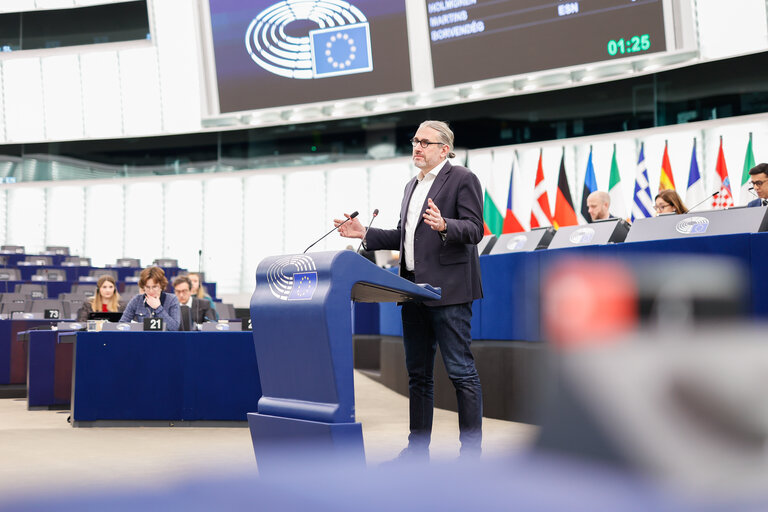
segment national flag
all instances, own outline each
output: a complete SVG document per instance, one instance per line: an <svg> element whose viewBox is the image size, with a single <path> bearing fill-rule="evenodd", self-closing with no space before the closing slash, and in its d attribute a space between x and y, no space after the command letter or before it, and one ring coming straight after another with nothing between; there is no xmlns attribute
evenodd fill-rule
<svg viewBox="0 0 768 512"><path fill-rule="evenodd" d="M610 211L617 217L622 218L626 218L627 214L626 208L624 200L623 188L621 185L621 178L618 167L617 158L616 146L614 143L609 183L609 193L611 200Z"/></svg>
<svg viewBox="0 0 768 512"><path fill-rule="evenodd" d="M489 192L488 188L486 188L484 196L483 214L484 224L484 235L493 234L497 236L501 236L504 220L504 219Z"/></svg>
<svg viewBox="0 0 768 512"><path fill-rule="evenodd" d="M513 211L513 188L515 164L515 158L513 157L512 165L510 171L510 177L506 211L504 217L502 231L503 234L521 232L525 230L520 223Z"/></svg>
<svg viewBox="0 0 768 512"><path fill-rule="evenodd" d="M596 180L592 156L592 148L590 145L590 151L587 164L582 195L581 210L581 215L587 223L591 223L592 219L588 210L587 200L589 195L597 190Z"/></svg>
<svg viewBox="0 0 768 512"><path fill-rule="evenodd" d="M703 180L700 174L697 161L696 150L696 140L694 137L687 189L686 198L688 205L696 206L705 200L707 196Z"/></svg>
<svg viewBox="0 0 768 512"><path fill-rule="evenodd" d="M638 218L644 218L651 217L653 212L654 202L651 195L648 177L647 164L644 157L644 146L641 142L641 145L637 167L633 198L632 212L631 217L632 221Z"/></svg>
<svg viewBox="0 0 768 512"><path fill-rule="evenodd" d="M573 205L570 189L565 171L564 158L565 151L563 149L560 166L553 226L557 229L564 226L575 225L579 223Z"/></svg>
<svg viewBox="0 0 768 512"><path fill-rule="evenodd" d="M750 131L749 135L749 139L744 162L741 184L740 196L739 198L740 204L745 205L750 201L757 197L750 190L750 179L749 170L756 166L752 145L752 134Z"/></svg>
<svg viewBox="0 0 768 512"><path fill-rule="evenodd" d="M665 147L663 155L661 171L660 177L659 192L663 190L670 189L675 189L674 180L668 153L668 148L666 140L665 143Z"/></svg>
<svg viewBox="0 0 768 512"><path fill-rule="evenodd" d="M540 156L539 158L534 190L534 200L532 204L530 225L531 229L539 227L547 227L552 225L553 221L544 180L543 165L542 159L543 151L540 151Z"/></svg>
<svg viewBox="0 0 768 512"><path fill-rule="evenodd" d="M722 136L721 136L716 168L716 185L719 181L719 193L713 200L712 207L715 209L721 209L734 206L733 196L731 190L729 177L724 156Z"/></svg>

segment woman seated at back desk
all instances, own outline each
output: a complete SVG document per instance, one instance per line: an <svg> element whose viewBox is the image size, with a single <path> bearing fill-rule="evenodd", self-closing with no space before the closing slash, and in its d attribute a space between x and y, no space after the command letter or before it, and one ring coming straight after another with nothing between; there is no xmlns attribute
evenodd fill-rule
<svg viewBox="0 0 768 512"><path fill-rule="evenodd" d="M203 299L208 301L215 316L214 321L218 320L219 316L213 299L207 292L202 282L202 277L200 273L195 272L187 273L187 277L190 281L191 285L191 295L199 299Z"/></svg>
<svg viewBox="0 0 768 512"><path fill-rule="evenodd" d="M83 303L82 307L78 310L77 321L83 322L88 320L90 312L122 312L125 308L125 304L120 301L120 296L117 290L114 278L110 275L103 275L99 277L96 286L96 291L94 296Z"/></svg>
<svg viewBox="0 0 768 512"><path fill-rule="evenodd" d="M683 214L688 212L688 208L684 204L682 200L675 190L670 189L666 189L659 192L655 198L655 204L654 208L658 214L656 215L673 213L678 214Z"/></svg>
<svg viewBox="0 0 768 512"><path fill-rule="evenodd" d="M141 271L138 285L143 292L133 297L126 307L120 322L128 322L133 321L142 322L147 318L162 318L167 330L178 330L180 323L180 308L178 300L174 294L169 294L164 291L168 283L163 270L158 267L148 267Z"/></svg>

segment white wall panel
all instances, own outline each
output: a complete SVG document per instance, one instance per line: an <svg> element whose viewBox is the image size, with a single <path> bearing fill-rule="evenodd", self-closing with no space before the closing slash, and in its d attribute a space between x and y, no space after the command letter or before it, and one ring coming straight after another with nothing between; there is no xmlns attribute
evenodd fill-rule
<svg viewBox="0 0 768 512"><path fill-rule="evenodd" d="M21 58L3 61L4 78L3 82L6 129L7 140L13 142L20 142L45 139L44 124L42 78L39 58Z"/></svg>
<svg viewBox="0 0 768 512"><path fill-rule="evenodd" d="M244 181L243 238L243 271L241 293L252 293L255 286L255 273L260 261L268 256L284 254L283 245L285 233L283 225L284 197L284 177L280 174L259 174L247 177Z"/></svg>
<svg viewBox="0 0 768 512"><path fill-rule="evenodd" d="M744 53L754 52L768 48L768 28L766 24L766 0L696 0L700 45L702 56L707 59L717 58Z"/></svg>
<svg viewBox="0 0 768 512"><path fill-rule="evenodd" d="M300 253L312 243L333 227L332 219L325 218L326 203L325 173L313 171L301 171L287 174L285 185L286 189L284 218L286 235L285 240L285 252L289 254ZM326 240L322 240L309 251L314 252L326 250Z"/></svg>
<svg viewBox="0 0 768 512"><path fill-rule="evenodd" d="M81 186L54 186L47 188L46 203L46 237L45 244L55 246L69 246L71 255L80 255L85 254L85 188Z"/></svg>
<svg viewBox="0 0 768 512"><path fill-rule="evenodd" d="M0 4L0 12L8 12L29 11L35 9L35 0L3 0Z"/></svg>
<svg viewBox="0 0 768 512"><path fill-rule="evenodd" d="M35 0L35 6L39 9L51 9L70 8L75 6L74 0Z"/></svg>
<svg viewBox="0 0 768 512"><path fill-rule="evenodd" d="M91 257L93 266L102 266L113 263L119 258L123 256L124 221L123 216L123 186L118 184L98 184L85 187L85 239L83 256Z"/></svg>
<svg viewBox="0 0 768 512"><path fill-rule="evenodd" d="M401 163L378 165L370 169L369 180L369 203L371 208L378 208L380 212L373 226L386 229L396 228L399 219L400 207L405 186L415 173L412 165L405 161Z"/></svg>
<svg viewBox="0 0 768 512"><path fill-rule="evenodd" d="M199 261L198 255L203 246L203 185L201 180L181 180L165 182L164 248L163 255L178 259L180 267L186 268L192 271L198 269Z"/></svg>
<svg viewBox="0 0 768 512"><path fill-rule="evenodd" d="M83 107L81 81L81 73L78 55L58 55L41 59L45 123L47 139L74 139L83 137Z"/></svg>
<svg viewBox="0 0 768 512"><path fill-rule="evenodd" d="M7 218L7 243L14 245L23 245L28 253L40 253L45 247L46 215L45 206L45 187L16 187L8 189Z"/></svg>
<svg viewBox="0 0 768 512"><path fill-rule="evenodd" d="M198 53L190 50L199 47L196 35L198 27L195 15L196 9L192 0L165 0L152 2L159 63L163 119L163 127L165 131L181 131L198 129L200 125L201 109L200 59Z"/></svg>
<svg viewBox="0 0 768 512"><path fill-rule="evenodd" d="M359 212L358 220L366 227L371 220L372 210L377 207L370 207L368 197L368 170L364 167L345 168L326 171L327 188L326 209L324 217L328 224L326 231L333 228L332 219L336 218L343 219L343 213ZM326 250L342 250L351 244L356 250L360 241L343 238L336 232L328 236L326 244Z"/></svg>
<svg viewBox="0 0 768 512"><path fill-rule="evenodd" d="M7 232L6 228L7 222L7 189L0 189L0 245L8 244L7 239Z"/></svg>
<svg viewBox="0 0 768 512"><path fill-rule="evenodd" d="M163 254L164 216L164 203L163 184L158 181L148 181L146 182L130 182L125 185L125 219L124 254L118 255L114 258L125 257L140 258L142 265L146 266L151 264L154 259L172 256Z"/></svg>
<svg viewBox="0 0 768 512"><path fill-rule="evenodd" d="M160 132L162 128L162 120L156 47L138 48L119 51L120 76L124 134L129 135L134 135Z"/></svg>
<svg viewBox="0 0 768 512"><path fill-rule="evenodd" d="M119 65L117 51L116 52L88 53L80 55L80 63L82 79L83 112L85 137L116 137L122 134L121 86Z"/></svg>
<svg viewBox="0 0 768 512"><path fill-rule="evenodd" d="M204 239L203 256L206 279L217 282L217 295L228 293L239 293L241 287L242 267L243 213L243 183L242 178L213 178L204 182Z"/></svg>
<svg viewBox="0 0 768 512"><path fill-rule="evenodd" d="M4 100L3 96L5 87L4 86L4 72L5 74L4 66L0 62L0 141L6 141L6 115L4 105Z"/></svg>

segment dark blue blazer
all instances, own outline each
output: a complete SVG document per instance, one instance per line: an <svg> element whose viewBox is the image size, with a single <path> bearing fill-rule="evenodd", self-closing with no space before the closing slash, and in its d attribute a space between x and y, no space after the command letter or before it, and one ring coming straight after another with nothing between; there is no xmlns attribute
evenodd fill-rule
<svg viewBox="0 0 768 512"><path fill-rule="evenodd" d="M749 207L763 206L762 205L762 199L758 198L751 201L746 205Z"/></svg>
<svg viewBox="0 0 768 512"><path fill-rule="evenodd" d="M439 306L466 303L483 297L478 254L476 244L483 238L483 209L482 188L477 177L465 167L452 165L449 161L438 174L430 189L428 197L432 199L446 221L447 233L444 242L438 232L433 230L421 218L415 232L414 250L415 266L415 279L417 283L426 283L443 289L440 301L424 301L427 306ZM405 225L408 206L417 181L415 176L405 187L398 225L394 230L371 228L366 236L367 250L400 250L400 267L401 275L405 267L403 248L405 237ZM426 198L421 211L427 210Z"/></svg>

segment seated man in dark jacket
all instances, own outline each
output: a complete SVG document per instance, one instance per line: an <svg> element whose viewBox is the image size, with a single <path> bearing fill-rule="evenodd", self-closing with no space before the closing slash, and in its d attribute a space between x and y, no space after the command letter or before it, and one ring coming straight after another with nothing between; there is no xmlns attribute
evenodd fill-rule
<svg viewBox="0 0 768 512"><path fill-rule="evenodd" d="M208 300L196 297L192 297L191 290L191 283L189 278L185 276L179 276L173 282L173 286L175 294L179 301L181 314L181 323L180 330L186 331L195 330L195 324L200 324L206 321L216 321L216 316Z"/></svg>

